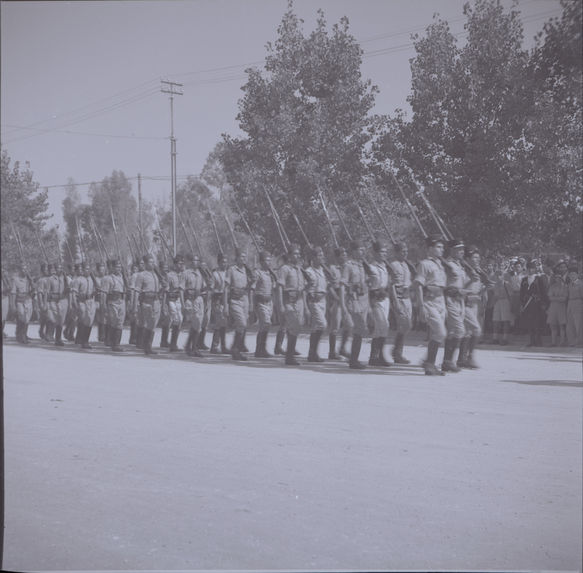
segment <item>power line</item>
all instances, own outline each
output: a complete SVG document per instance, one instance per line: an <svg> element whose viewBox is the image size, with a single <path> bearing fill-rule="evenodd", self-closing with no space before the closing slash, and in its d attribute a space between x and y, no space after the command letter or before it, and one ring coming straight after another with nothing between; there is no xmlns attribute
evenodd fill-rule
<svg viewBox="0 0 583 573"><path fill-rule="evenodd" d="M96 133L54 129L45 129L14 125L10 124L3 124L4 126L24 130L29 130L44 133L60 133L74 135L94 136L98 137L119 138L154 140L164 140L168 137L143 136L116 134L110 134Z"/></svg>

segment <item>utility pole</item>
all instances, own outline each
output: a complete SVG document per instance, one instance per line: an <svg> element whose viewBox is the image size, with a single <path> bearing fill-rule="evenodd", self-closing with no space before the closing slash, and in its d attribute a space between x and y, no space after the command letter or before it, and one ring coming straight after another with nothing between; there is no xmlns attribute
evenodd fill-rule
<svg viewBox="0 0 583 573"><path fill-rule="evenodd" d="M170 94L171 129L170 141L171 143L171 192L172 214L172 234L173 256L176 256L177 249L176 228L176 140L174 137L173 114L173 101L174 95L183 95L182 88L184 84L162 80L161 81L162 85L161 92Z"/></svg>
<svg viewBox="0 0 583 573"><path fill-rule="evenodd" d="M138 173L138 220L139 228L143 230L142 219L142 202L141 181L141 175L142 174Z"/></svg>

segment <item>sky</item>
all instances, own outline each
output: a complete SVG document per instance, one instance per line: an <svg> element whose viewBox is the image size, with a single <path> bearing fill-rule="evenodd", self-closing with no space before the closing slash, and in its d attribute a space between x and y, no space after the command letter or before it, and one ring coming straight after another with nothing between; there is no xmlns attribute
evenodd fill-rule
<svg viewBox="0 0 583 573"><path fill-rule="evenodd" d="M208 155L224 133L240 135L236 118L247 66L261 67L266 53L266 43L276 40L278 25L287 8L287 0L196 0L69 2L1 2L1 129L0 142L13 161L29 162L36 182L48 188L50 210L54 223L62 222L61 207L67 181L72 177L84 199L90 182L100 181L114 170L123 170L137 191L137 175L141 173L143 198L155 202L170 202L170 104L169 95L161 92L161 79L183 84L183 95L174 97L174 132L177 142L177 180L200 173ZM464 43L463 0L294 0L294 10L303 21L305 35L315 28L318 7L323 9L330 27L343 16L348 16L351 32L365 50L361 74L379 87L374 113L391 114L398 108L408 110L407 97L410 87L410 60L415 54L410 35L423 32L436 13L449 22L452 31ZM519 0L518 5L524 22L525 47L532 47L534 36L550 17L561 15L559 0ZM510 7L512 0L503 0L504 6Z"/></svg>

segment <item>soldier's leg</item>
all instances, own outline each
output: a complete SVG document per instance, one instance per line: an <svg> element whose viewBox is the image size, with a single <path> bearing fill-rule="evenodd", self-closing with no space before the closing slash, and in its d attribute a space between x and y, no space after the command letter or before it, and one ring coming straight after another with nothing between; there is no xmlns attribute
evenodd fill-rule
<svg viewBox="0 0 583 573"><path fill-rule="evenodd" d="M444 342L446 338L446 331L445 324L446 312L445 303L442 298L430 301L425 301L424 307L429 336L427 357L423 364L426 375L444 375L444 372L436 367L436 360L437 354L440 344Z"/></svg>
<svg viewBox="0 0 583 573"><path fill-rule="evenodd" d="M351 312L351 316L353 324L353 337L349 361L349 367L352 369L364 369L365 365L360 362L359 359L363 338L366 334L368 330L367 321L368 310L363 305L364 303L359 306L358 304Z"/></svg>
<svg viewBox="0 0 583 573"><path fill-rule="evenodd" d="M401 299L397 299L397 303L394 309L397 325L397 331L392 352L393 358L396 364L407 364L411 363L403 355L404 342L406 334L410 331L412 324L412 306L409 298L405 298Z"/></svg>
<svg viewBox="0 0 583 573"><path fill-rule="evenodd" d="M285 336L285 330L281 328L277 331L274 349L274 354L277 355L284 355L285 353L282 347L282 344L284 340Z"/></svg>

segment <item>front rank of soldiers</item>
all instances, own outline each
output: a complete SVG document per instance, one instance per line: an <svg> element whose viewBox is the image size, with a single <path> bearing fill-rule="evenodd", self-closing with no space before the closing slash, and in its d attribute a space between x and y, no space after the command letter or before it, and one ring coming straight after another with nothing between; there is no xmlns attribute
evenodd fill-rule
<svg viewBox="0 0 583 573"><path fill-rule="evenodd" d="M130 324L130 344L135 344L147 355L154 355L153 342L157 326L161 328L161 347L176 353L181 329L187 329L186 355L196 358L203 358L201 339L208 324L213 332L210 354L230 353L235 361L247 361L245 337L249 323L258 323L254 357L273 358L267 348L267 339L275 314L279 328L276 339L275 356L283 352L285 366L298 366L297 338L305 325L310 331L307 363L325 362L319 351L322 336L328 331L328 360L337 360L346 356L350 369L366 369L360 357L363 338L372 338L368 366L389 368L393 365L384 355L389 332L389 317L393 316L396 332L392 354L395 364L406 365L410 363L403 354L405 339L412 325L414 293L419 319L427 325L429 340L423 367L427 375L437 375L477 367L474 357L475 345L481 334L478 310L485 288L480 276L480 254L474 247L466 251L462 240L447 243L448 256L444 259L445 242L439 235L427 238L427 256L414 268L407 259L408 249L406 243L396 243L394 260L388 261L388 247L381 241L372 242L370 256L360 241L351 242L349 257L344 247L335 248L333 264L327 265L323 248L315 247L307 253L305 266L299 245L290 245L280 269L272 268L272 255L266 251L259 252L259 266L253 271L247 266L247 253L237 248L234 263L228 266L225 254L219 252L216 269L206 269L196 254L191 257L187 269L182 254L174 257L172 270L164 260L157 265L152 254L135 261L128 280L119 259L97 264L94 275L88 263L77 264L69 277L60 263L42 265L40 278L34 284L24 264L9 285L9 303L17 319L17 340L25 345L34 302L39 318L41 338L63 347L64 326L68 329L67 338L88 351L93 324L97 325L97 339L116 352L123 351L121 340L127 313ZM226 333L229 328L234 331L233 344L227 349ZM444 345L444 356L441 368L436 365L440 345Z"/></svg>

